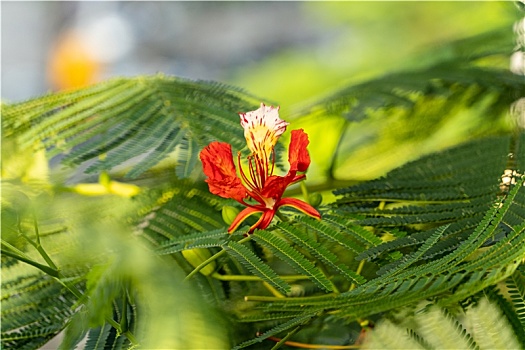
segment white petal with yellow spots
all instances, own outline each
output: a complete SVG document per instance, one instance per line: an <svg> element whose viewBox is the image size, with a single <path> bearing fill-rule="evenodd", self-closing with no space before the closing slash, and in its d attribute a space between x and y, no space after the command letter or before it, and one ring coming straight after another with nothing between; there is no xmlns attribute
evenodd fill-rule
<svg viewBox="0 0 525 350"><path fill-rule="evenodd" d="M244 129L244 134L249 148L253 154L259 156L259 159L267 159L274 147L280 135L282 135L286 129L288 123L280 119L279 114L279 107L267 106L262 103L259 109L245 113L240 113L241 125Z"/></svg>

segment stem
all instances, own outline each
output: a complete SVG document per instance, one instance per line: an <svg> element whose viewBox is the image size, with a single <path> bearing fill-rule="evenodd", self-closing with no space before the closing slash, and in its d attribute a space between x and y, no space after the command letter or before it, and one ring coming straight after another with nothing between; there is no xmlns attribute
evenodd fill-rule
<svg viewBox="0 0 525 350"><path fill-rule="evenodd" d="M26 239L39 253L46 262L47 262L48 266L56 271L59 271L59 269L54 263L41 244L40 237L37 220L36 219L36 215L33 211L33 221L36 241L34 241L20 230L22 229L19 226L19 231L20 235ZM28 263L30 262L24 261ZM55 277L57 276L52 276Z"/></svg>
<svg viewBox="0 0 525 350"><path fill-rule="evenodd" d="M311 204L309 200L309 197L307 188L304 181L301 181L300 184L301 191L305 202L309 204Z"/></svg>
<svg viewBox="0 0 525 350"><path fill-rule="evenodd" d="M34 213L33 211L33 220L36 239L36 245L34 245L34 246L50 267L58 271L59 270L45 250L41 244L39 231L38 224L35 211ZM27 235L25 238L28 239Z"/></svg>
<svg viewBox="0 0 525 350"><path fill-rule="evenodd" d="M249 301L258 301L269 302L278 301L282 301L282 299L281 298L265 296L245 296L244 299L244 301L248 302Z"/></svg>
<svg viewBox="0 0 525 350"><path fill-rule="evenodd" d="M36 242L40 247L40 237L39 232L37 219L35 211L33 207L33 222L35 233L36 238Z"/></svg>
<svg viewBox="0 0 525 350"><path fill-rule="evenodd" d="M137 346L139 344L133 333L132 334L129 330L123 333L123 335L129 340L132 345L133 346Z"/></svg>
<svg viewBox="0 0 525 350"><path fill-rule="evenodd" d="M30 257L28 256L22 251L12 245L6 241L2 240L1 239L1 244L4 245L12 251L12 252L17 254L18 256L23 257L27 259L30 259Z"/></svg>
<svg viewBox="0 0 525 350"><path fill-rule="evenodd" d="M54 263L42 246L39 243L37 247L35 247L40 254L48 264L50 267L58 271L59 271L59 269Z"/></svg>
<svg viewBox="0 0 525 350"><path fill-rule="evenodd" d="M287 343L287 339L289 338L302 328L302 325L300 325L298 326L287 334L287 335L278 341L277 344L270 350L275 350L279 348Z"/></svg>
<svg viewBox="0 0 525 350"><path fill-rule="evenodd" d="M6 250L2 250L1 253L5 255L28 264L35 267L45 273L55 278L58 278L60 274L59 274L58 270L54 269L50 267L36 262L26 257L22 256L19 255Z"/></svg>
<svg viewBox="0 0 525 350"><path fill-rule="evenodd" d="M188 274L184 280L185 281L189 280L192 277L197 273L203 268L210 263L226 253L226 251L223 247L223 249L206 260L199 265L192 271ZM243 243L248 241L251 240L251 235L248 235L248 236L238 241L238 243Z"/></svg>
<svg viewBox="0 0 525 350"><path fill-rule="evenodd" d="M223 281L263 281L263 279L257 276L247 275L223 275L215 272L210 276L216 279ZM303 275L286 275L284 276L278 276L282 279L286 281L308 280L310 277Z"/></svg>
<svg viewBox="0 0 525 350"><path fill-rule="evenodd" d="M257 301L268 302L279 301L283 301L282 299L274 297L266 296L245 296L243 301ZM315 301L316 299L323 300L328 296L331 295L335 298L338 295L335 293L328 293L321 296L298 297L289 298L294 300L295 301L299 301L304 300L305 302L308 301Z"/></svg>
<svg viewBox="0 0 525 350"><path fill-rule="evenodd" d="M356 273L358 276L361 273L365 263L365 259L361 260L358 266L358 270L357 268ZM350 291L356 288L356 284L354 283L353 282L349 289Z"/></svg>
<svg viewBox="0 0 525 350"><path fill-rule="evenodd" d="M307 187L306 186L305 181L301 181L300 183L300 187L304 200L307 204L311 205L310 198ZM318 241L318 237L316 232L315 231L309 232L309 229L306 229L307 234L312 237L312 239L316 242Z"/></svg>
<svg viewBox="0 0 525 350"><path fill-rule="evenodd" d="M287 297L278 291L278 290L268 283L264 281L263 280L263 285L276 297L282 299Z"/></svg>
<svg viewBox="0 0 525 350"><path fill-rule="evenodd" d="M126 291L124 291L122 311L120 323L121 331L125 333L128 332L127 310L128 302L127 295Z"/></svg>
<svg viewBox="0 0 525 350"><path fill-rule="evenodd" d="M358 345L336 345L314 344L310 344L292 341L285 341L284 344L285 345L292 347L307 349L322 349L335 350L354 349L358 349L362 346ZM274 337L270 337L267 339L271 340L276 341L282 341L278 338Z"/></svg>
<svg viewBox="0 0 525 350"><path fill-rule="evenodd" d="M226 253L226 251L223 247L223 250L220 251L209 258L196 267L196 268L189 273L184 280L185 281L189 280L192 277L196 274L203 268L210 263Z"/></svg>

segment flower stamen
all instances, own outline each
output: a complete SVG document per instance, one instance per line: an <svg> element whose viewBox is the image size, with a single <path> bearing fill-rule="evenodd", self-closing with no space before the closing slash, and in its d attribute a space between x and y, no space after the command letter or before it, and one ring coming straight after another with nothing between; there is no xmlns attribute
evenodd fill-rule
<svg viewBox="0 0 525 350"><path fill-rule="evenodd" d="M239 151L238 156L238 165L240 174L242 179L247 186L252 191L256 190L257 188L256 184L252 183L252 180L246 176L242 167L241 160L241 154ZM252 166L249 166L250 174L250 176L253 180L252 171Z"/></svg>

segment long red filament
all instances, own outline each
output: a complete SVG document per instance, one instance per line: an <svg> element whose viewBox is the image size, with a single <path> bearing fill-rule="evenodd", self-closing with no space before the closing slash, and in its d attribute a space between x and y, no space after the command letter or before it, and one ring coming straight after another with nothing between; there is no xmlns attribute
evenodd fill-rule
<svg viewBox="0 0 525 350"><path fill-rule="evenodd" d="M256 151L247 157L248 161L248 174L245 173L241 164L241 152L238 153L237 161L241 178L249 190L248 193L250 197L263 204L265 201L261 193L262 190L268 177L272 176L275 166L275 153L273 147L268 154L266 149L258 144L256 144ZM262 159L259 155L263 155Z"/></svg>
<svg viewBox="0 0 525 350"><path fill-rule="evenodd" d="M245 183L252 191L257 189L257 186L251 182L251 180L247 177L242 168L240 156L241 156L240 151L238 154L238 165L241 176L242 179ZM250 172L252 167L250 165ZM251 176L252 178L254 177L252 176Z"/></svg>

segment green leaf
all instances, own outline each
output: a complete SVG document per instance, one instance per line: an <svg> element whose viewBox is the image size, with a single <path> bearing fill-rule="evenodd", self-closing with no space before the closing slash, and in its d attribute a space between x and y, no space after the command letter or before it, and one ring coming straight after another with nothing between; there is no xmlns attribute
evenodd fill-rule
<svg viewBox="0 0 525 350"><path fill-rule="evenodd" d="M366 281L362 276L358 275L342 262L340 262L338 257L320 243L309 238L306 233L287 223L281 222L277 227L289 238L297 244L297 245L306 249L321 261L332 267L350 282L358 284L362 284Z"/></svg>
<svg viewBox="0 0 525 350"><path fill-rule="evenodd" d="M250 340L244 342L234 347L233 349L240 349L245 348L251 345L261 342L271 336L273 336L283 331L285 331L295 326L301 325L310 321L316 315L309 313L305 313L273 328L263 333L257 337Z"/></svg>
<svg viewBox="0 0 525 350"><path fill-rule="evenodd" d="M159 75L132 78L119 78L75 91L53 94L18 103L2 105L3 127L7 134L16 137L21 149L46 147L50 156L64 154L62 162L71 166L76 166L90 160L95 160L86 170L91 173L109 170L127 161L135 160L126 176L135 178L172 154L178 166L177 175L188 176L196 164L198 151L210 142L216 140L226 141L240 149L245 142L238 121L237 111L252 110L256 102L251 96L234 87L212 82L187 80Z"/></svg>
<svg viewBox="0 0 525 350"><path fill-rule="evenodd" d="M279 277L279 275L267 265L251 250L244 245L231 240L227 246L228 253L235 255L248 270L257 276L261 277L263 280L272 285L284 293L290 293L291 287Z"/></svg>
<svg viewBox="0 0 525 350"><path fill-rule="evenodd" d="M321 271L301 253L287 243L284 239L280 238L273 233L268 231L260 230L254 233L253 237L256 242L271 249L274 253L298 272L306 275L320 287L327 291L332 291L332 287L331 283Z"/></svg>

